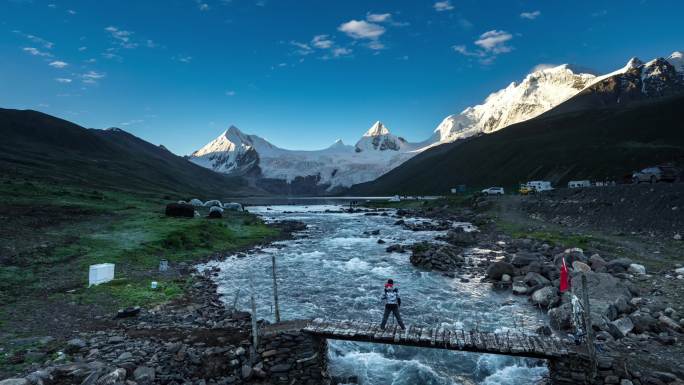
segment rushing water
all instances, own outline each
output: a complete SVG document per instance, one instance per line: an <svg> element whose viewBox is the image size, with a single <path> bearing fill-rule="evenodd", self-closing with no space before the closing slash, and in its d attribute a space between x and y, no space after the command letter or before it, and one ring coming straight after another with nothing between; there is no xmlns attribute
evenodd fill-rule
<svg viewBox="0 0 684 385"><path fill-rule="evenodd" d="M251 207L250 211L260 214L267 220L284 219L298 220L307 224L309 228L296 239L277 243L271 247L258 249L240 258L234 255L222 262L212 262L207 265L221 268L218 279L219 291L230 305L237 298L239 309L249 310L250 274L255 287L258 317L273 320L271 264L271 255L275 253L277 261L279 301L282 319L326 318L381 321L383 307L379 297L386 278L393 278L402 296L401 312L406 324L469 328L492 331L523 328L530 329L542 323L542 316L509 294L494 292L489 285L479 283L477 279L466 282L437 273L418 270L409 263L409 254L387 253L385 247L393 243L410 244L424 240L433 240L440 232L413 232L392 224L397 220L389 216L366 216L361 213L325 213L326 209L339 210L339 206L289 206ZM511 357L330 340L330 371L332 375L343 376L358 375L360 383L367 385L464 384L532 384L547 372L545 366L538 361ZM374 230L380 230L380 235L363 235ZM378 239L384 239L388 244L378 244Z"/></svg>

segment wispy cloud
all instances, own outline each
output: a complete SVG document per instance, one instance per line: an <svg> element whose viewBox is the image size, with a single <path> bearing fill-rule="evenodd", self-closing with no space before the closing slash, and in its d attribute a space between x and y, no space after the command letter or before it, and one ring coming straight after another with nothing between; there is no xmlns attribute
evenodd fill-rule
<svg viewBox="0 0 684 385"><path fill-rule="evenodd" d="M607 15L608 13L609 12L605 9L601 9L603 10L594 11L596 12L591 13L591 17L602 17Z"/></svg>
<svg viewBox="0 0 684 385"><path fill-rule="evenodd" d="M449 11L454 9L454 6L452 5L450 0L446 0L444 1L439 1L434 3L433 6L434 9L439 12Z"/></svg>
<svg viewBox="0 0 684 385"><path fill-rule="evenodd" d="M485 32L481 35L479 39L473 43L488 52L492 52L496 54L509 52L513 49L505 44L513 38L513 37L510 33L500 30L493 30Z"/></svg>
<svg viewBox="0 0 684 385"><path fill-rule="evenodd" d="M104 29L110 34L112 38L116 40L121 47L129 49L135 48L139 45L131 40L134 33L130 31L124 30L118 28L113 26L109 26Z"/></svg>
<svg viewBox="0 0 684 385"><path fill-rule="evenodd" d="M533 20L540 16L541 14L542 13L538 10L534 11L528 12L522 12L519 16L523 19Z"/></svg>
<svg viewBox="0 0 684 385"><path fill-rule="evenodd" d="M55 68L60 68L60 69L65 67L69 64L63 61L57 60L49 63L49 66L51 66Z"/></svg>
<svg viewBox="0 0 684 385"><path fill-rule="evenodd" d="M498 55L512 51L513 47L506 44L513 38L513 35L503 30L491 30L480 35L478 39L472 43L479 48L474 49L470 49L465 45L455 45L451 48L456 52L462 55L472 57L477 57L482 64L491 64Z"/></svg>
<svg viewBox="0 0 684 385"><path fill-rule="evenodd" d="M313 50L309 44L296 41L290 41L289 44L295 47L295 53L302 56L305 56L310 54L313 53Z"/></svg>
<svg viewBox="0 0 684 385"><path fill-rule="evenodd" d="M68 78L56 78L55 80L60 83L71 83L72 81L72 79Z"/></svg>
<svg viewBox="0 0 684 385"><path fill-rule="evenodd" d="M134 119L132 120L131 120L119 123L120 126L128 126L138 124L145 122L145 120L141 119Z"/></svg>
<svg viewBox="0 0 684 385"><path fill-rule="evenodd" d="M202 3L198 5L199 10L202 11L208 11L210 8L208 4L206 3Z"/></svg>
<svg viewBox="0 0 684 385"><path fill-rule="evenodd" d="M53 56L51 53L42 51L34 47L23 47L22 50L34 56L52 57Z"/></svg>
<svg viewBox="0 0 684 385"><path fill-rule="evenodd" d="M370 22L380 23L382 22L389 21L391 18L391 13L387 13L379 14L368 13L366 19Z"/></svg>
<svg viewBox="0 0 684 385"><path fill-rule="evenodd" d="M71 15L75 15L77 12L74 10L70 9L66 11L68 12L67 13Z"/></svg>
<svg viewBox="0 0 684 385"><path fill-rule="evenodd" d="M225 92L226 97L227 96L230 96L231 97L236 95L236 91L232 90L229 90Z"/></svg>
<svg viewBox="0 0 684 385"><path fill-rule="evenodd" d="M86 73L82 74L81 77L82 82L88 84L97 84L98 81L106 76L104 73L100 73L91 70Z"/></svg>
<svg viewBox="0 0 684 385"><path fill-rule="evenodd" d="M52 42L32 34L27 34L23 32L18 30L17 30L12 31L12 32L27 39L33 43L41 46L46 49L52 49L54 45L54 43Z"/></svg>
<svg viewBox="0 0 684 385"><path fill-rule="evenodd" d="M337 47L339 48L334 48L332 51L333 56L336 57L348 56L352 54L353 53L352 49L343 47Z"/></svg>
<svg viewBox="0 0 684 385"><path fill-rule="evenodd" d="M332 47L334 43L330 38L329 35L316 35L312 40L311 44L315 47L321 49L328 49Z"/></svg>
<svg viewBox="0 0 684 385"><path fill-rule="evenodd" d="M184 63L190 63L194 57L190 56L183 55L180 55L172 57L173 60Z"/></svg>

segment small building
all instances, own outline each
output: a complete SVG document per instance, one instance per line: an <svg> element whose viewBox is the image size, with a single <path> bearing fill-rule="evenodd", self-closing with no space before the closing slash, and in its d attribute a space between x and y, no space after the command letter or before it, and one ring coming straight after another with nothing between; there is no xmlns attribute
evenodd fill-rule
<svg viewBox="0 0 684 385"><path fill-rule="evenodd" d="M97 285L108 282L114 279L115 265L111 263L103 263L101 264L91 265L89 268L89 286Z"/></svg>
<svg viewBox="0 0 684 385"><path fill-rule="evenodd" d="M553 188L550 181L530 181L525 185L529 188L532 189L537 192L553 190Z"/></svg>
<svg viewBox="0 0 684 385"><path fill-rule="evenodd" d="M588 180L576 180L574 181L569 181L568 183L568 187L571 188L580 188L591 187L591 182Z"/></svg>

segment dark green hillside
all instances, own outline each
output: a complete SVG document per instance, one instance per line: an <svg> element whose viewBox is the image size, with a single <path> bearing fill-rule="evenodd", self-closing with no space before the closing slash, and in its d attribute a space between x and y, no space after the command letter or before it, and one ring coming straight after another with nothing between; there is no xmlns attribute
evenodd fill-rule
<svg viewBox="0 0 684 385"><path fill-rule="evenodd" d="M211 197L245 194L251 192L243 179L228 177L203 168L173 154L162 147L151 144L124 131L116 129L104 130L86 129L70 122L35 111L0 109L0 176L73 184L83 187L110 188L125 190L187 194Z"/></svg>
<svg viewBox="0 0 684 385"><path fill-rule="evenodd" d="M353 186L350 195L398 194L443 194L456 185L463 184L473 187L483 187L495 185L513 186L522 181L545 179L561 185L572 179L606 179L621 180L624 175L646 166L673 161L684 165L684 96L633 105L627 108L608 108L587 110L556 115L550 114L514 125L495 133L439 146L417 156L373 182Z"/></svg>

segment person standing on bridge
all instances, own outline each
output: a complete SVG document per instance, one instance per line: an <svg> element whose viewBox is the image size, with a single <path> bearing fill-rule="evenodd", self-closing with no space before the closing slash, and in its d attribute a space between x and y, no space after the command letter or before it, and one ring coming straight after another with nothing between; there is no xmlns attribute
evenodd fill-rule
<svg viewBox="0 0 684 385"><path fill-rule="evenodd" d="M388 279L388 280L384 287L384 292L382 296L382 299L385 305L381 328L384 330L390 313L393 313L398 323L402 330L406 329L401 317L399 309L401 305L401 300L398 289L394 287L394 283L392 279Z"/></svg>

